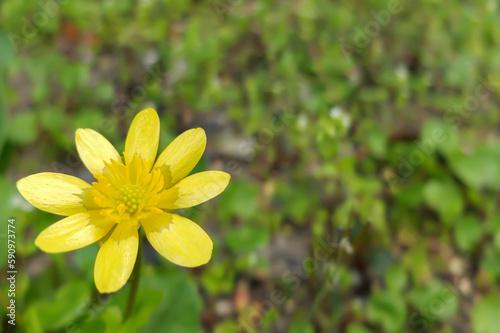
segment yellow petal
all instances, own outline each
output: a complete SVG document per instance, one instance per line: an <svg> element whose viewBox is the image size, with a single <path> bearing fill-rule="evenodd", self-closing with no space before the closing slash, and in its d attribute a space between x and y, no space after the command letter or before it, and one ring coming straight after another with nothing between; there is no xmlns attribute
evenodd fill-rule
<svg viewBox="0 0 500 333"><path fill-rule="evenodd" d="M137 224L134 220L133 222L122 222L118 224L108 239L104 242L99 251L95 262L94 275L96 286L100 293L110 293L115 292L123 287L130 276L137 258L138 248L138 237Z"/></svg>
<svg viewBox="0 0 500 333"><path fill-rule="evenodd" d="M88 196L89 192L92 188L90 184L78 178L63 174L46 172L36 174L23 178L17 182L17 187L23 197L34 206L47 212L67 216L86 211L83 202L84 198Z"/></svg>
<svg viewBox="0 0 500 333"><path fill-rule="evenodd" d="M102 174L105 167L105 162L109 163L112 158L117 162L122 163L121 157L112 144L103 136L99 133L91 129L78 129L75 134L75 138L78 154L89 171L93 174Z"/></svg>
<svg viewBox="0 0 500 333"><path fill-rule="evenodd" d="M227 173L219 171L207 171L192 175L182 180L172 187L164 192L164 195L158 204L158 207L164 209L172 209L185 208L194 206L204 202L220 194L227 186L231 176Z"/></svg>
<svg viewBox="0 0 500 333"><path fill-rule="evenodd" d="M135 153L141 158L153 162L155 160L158 149L160 126L159 118L157 112L152 108L148 108L137 114L131 125L126 139L125 148L125 152L130 163Z"/></svg>
<svg viewBox="0 0 500 333"><path fill-rule="evenodd" d="M177 137L162 153L159 157L154 167L156 168L160 168L164 177L165 187L167 188L176 183L189 174L199 161L206 147L206 136L205 131L201 128L197 128L186 131Z"/></svg>
<svg viewBox="0 0 500 333"><path fill-rule="evenodd" d="M66 252L81 248L96 242L107 234L116 223L106 219L97 211L86 213L79 213L65 218L44 229L36 239L35 243L42 251L52 253Z"/></svg>
<svg viewBox="0 0 500 333"><path fill-rule="evenodd" d="M202 228L195 223L188 219L175 214L165 213L150 215L152 216L140 222L145 230L148 239L152 246L163 256L167 259L178 265L188 267L194 267L202 265L210 261L213 245L212 241Z"/></svg>

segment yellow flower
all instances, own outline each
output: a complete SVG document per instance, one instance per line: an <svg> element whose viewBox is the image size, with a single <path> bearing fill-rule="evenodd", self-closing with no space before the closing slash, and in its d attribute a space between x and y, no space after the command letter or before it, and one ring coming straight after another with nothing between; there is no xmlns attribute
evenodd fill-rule
<svg viewBox="0 0 500 333"><path fill-rule="evenodd" d="M150 243L161 255L176 264L187 267L193 267L205 264L210 260L213 245L211 240L201 227L188 219L171 212L177 209L198 205L220 194L227 186L231 175L220 171L201 172L187 177L202 156L206 145L206 135L202 128L188 130L175 139L160 155L156 161L160 129L158 115L154 109L148 108L137 115L131 125L126 140L123 159L110 142L95 130L79 128L76 132L76 146L82 161L98 181L91 184L69 175L46 172L32 175L17 181L17 187L24 198L37 208L51 213L68 216L42 231L34 242L44 252L57 253L78 249L98 241L103 241L95 261L94 276L97 289L102 293L115 292L124 286L130 276L138 254L139 224L143 227Z"/></svg>

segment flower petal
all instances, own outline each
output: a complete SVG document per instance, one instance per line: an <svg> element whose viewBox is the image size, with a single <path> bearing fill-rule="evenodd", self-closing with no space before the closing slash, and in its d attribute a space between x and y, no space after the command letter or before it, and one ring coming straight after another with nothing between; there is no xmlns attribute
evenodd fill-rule
<svg viewBox="0 0 500 333"><path fill-rule="evenodd" d="M90 184L78 178L69 175L47 172L27 176L17 182L17 187L23 197L34 206L47 212L67 216L86 211L83 203L84 199L88 196L92 188Z"/></svg>
<svg viewBox="0 0 500 333"><path fill-rule="evenodd" d="M175 214L165 213L152 215L141 222L145 230L148 239L152 246L165 258L178 265L188 267L194 267L202 265L206 263L210 260L213 246L211 239L200 226L188 219Z"/></svg>
<svg viewBox="0 0 500 333"><path fill-rule="evenodd" d="M157 112L152 108L147 108L136 115L131 125L126 139L125 148L125 152L129 161L133 159L134 154L137 154L140 158L154 162L157 154L159 141L160 123Z"/></svg>
<svg viewBox="0 0 500 333"><path fill-rule="evenodd" d="M189 174L196 165L202 156L206 146L206 136L205 131L201 128L197 128L186 131L180 135L171 143L167 147L160 155L154 167L156 168L160 168L164 177L165 187L167 188L176 183Z"/></svg>
<svg viewBox="0 0 500 333"><path fill-rule="evenodd" d="M105 218L97 211L86 213L79 213L65 218L53 224L42 231L36 239L35 243L42 251L50 253L57 253L70 251L84 247L97 241L106 235L116 223Z"/></svg>
<svg viewBox="0 0 500 333"><path fill-rule="evenodd" d="M94 275L96 286L100 293L112 293L122 288L125 284L130 276L137 258L139 238L137 228L137 224L134 220L133 222L122 222L118 224L108 239L104 242L99 251L95 262Z"/></svg>
<svg viewBox="0 0 500 333"><path fill-rule="evenodd" d="M209 200L222 192L227 186L231 176L227 173L219 171L207 171L192 175L182 180L172 187L164 192L164 197L158 202L158 207L164 209L170 209L174 210L180 208L185 208L194 206Z"/></svg>
<svg viewBox="0 0 500 333"><path fill-rule="evenodd" d="M91 129L78 129L75 134L75 138L77 150L80 157L87 168L92 174L102 174L105 167L105 162L108 162L112 159L122 164L122 160L119 154L111 143L103 136L99 133Z"/></svg>

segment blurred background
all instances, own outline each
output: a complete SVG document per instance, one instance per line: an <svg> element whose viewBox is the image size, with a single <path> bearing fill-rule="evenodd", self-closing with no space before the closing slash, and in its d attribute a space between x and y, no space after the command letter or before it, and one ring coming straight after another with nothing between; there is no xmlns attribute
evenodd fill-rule
<svg viewBox="0 0 500 333"><path fill-rule="evenodd" d="M307 0L275 1L229 0L189 1L5 0L0 3L0 149L1 305L2 330L13 331L6 318L7 295L6 236L8 218L16 218L17 328L22 332L289 332L293 333L456 332L497 333L500 308L500 151L499 138L500 38L498 1L343 1ZM158 111L161 121L160 150L186 129L201 126L207 131L208 147L195 171L218 169L233 175L227 191L204 205L179 212L200 224L214 240L214 254L209 264L192 270L172 265L145 243L143 269L136 309L128 322L121 324L130 285L114 295L98 295L92 278L97 244L68 254L44 254L35 247L34 239L43 229L61 218L32 208L18 193L14 182L30 174L47 171L70 174L92 182L92 177L77 156L73 137L77 128L93 128L108 138L121 153L130 122L139 111L151 105Z"/></svg>

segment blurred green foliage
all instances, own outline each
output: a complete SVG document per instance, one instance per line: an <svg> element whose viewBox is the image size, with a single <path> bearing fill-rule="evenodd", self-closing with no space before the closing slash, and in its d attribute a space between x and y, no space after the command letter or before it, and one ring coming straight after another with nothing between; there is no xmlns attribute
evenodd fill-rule
<svg viewBox="0 0 500 333"><path fill-rule="evenodd" d="M0 228L6 230L7 217L16 217L18 278L17 285L18 323L28 332L60 331L77 332L236 332L240 327L250 332L457 332L498 333L500 262L500 214L497 195L500 188L499 102L500 38L498 1L347 1L305 0L283 1L188 1L4 0L0 5L0 133ZM196 171L221 168L232 174L232 183L219 199L182 213L201 224L214 240L214 256L209 264L193 271L175 267L145 248L146 259L135 315L122 324L128 288L112 296L97 296L92 275L97 245L66 255L41 255L32 242L38 233L59 218L31 208L17 193L14 182L29 174L46 171L67 173L93 181L75 154L74 130L89 126L107 136L120 152L132 117L146 106L155 106L162 120L160 150L185 129L201 125L208 132L208 149ZM318 267L299 274L296 269L309 257ZM1 298L0 316L5 319L5 298ZM329 254L319 261L318 250ZM2 292L6 288L2 266ZM350 241L340 243L343 234ZM3 265L6 251L0 253Z"/></svg>

